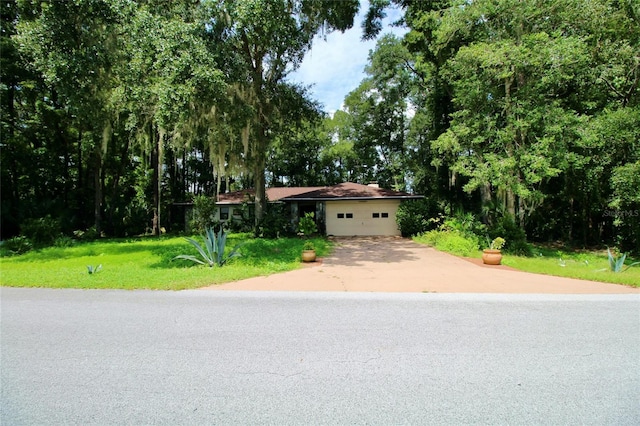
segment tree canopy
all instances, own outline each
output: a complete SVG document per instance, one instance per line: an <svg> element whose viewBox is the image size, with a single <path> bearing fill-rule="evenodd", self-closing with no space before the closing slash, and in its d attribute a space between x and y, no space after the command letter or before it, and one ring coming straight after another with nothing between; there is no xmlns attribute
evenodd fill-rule
<svg viewBox="0 0 640 426"><path fill-rule="evenodd" d="M299 66L317 36L353 27L360 1L274 0L216 1L77 0L61 1L16 0L1 2L0 69L2 239L19 234L27 221L53 217L64 233L89 229L108 235L127 235L181 228L183 217L179 207L200 195L212 196L231 189L256 188L256 226L266 210L266 185L330 185L346 181L377 182L384 187L421 193L446 213L460 209L480 215L487 224L510 216L531 240L562 240L579 244L612 244L640 252L640 93L640 6L634 0L439 0L435 1L373 0L362 24L363 38L378 38L359 86L345 97L343 109L328 117L306 87L291 82L288 75ZM407 32L402 38L380 34L389 7L400 9Z"/></svg>

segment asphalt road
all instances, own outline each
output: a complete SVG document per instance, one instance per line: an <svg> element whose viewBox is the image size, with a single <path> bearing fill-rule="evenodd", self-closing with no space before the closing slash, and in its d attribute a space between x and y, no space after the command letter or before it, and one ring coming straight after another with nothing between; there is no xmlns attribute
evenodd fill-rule
<svg viewBox="0 0 640 426"><path fill-rule="evenodd" d="M237 292L186 291L177 292L21 289L1 288L1 425L119 424L235 424L386 424L640 424L640 298L636 295L518 295Z"/></svg>

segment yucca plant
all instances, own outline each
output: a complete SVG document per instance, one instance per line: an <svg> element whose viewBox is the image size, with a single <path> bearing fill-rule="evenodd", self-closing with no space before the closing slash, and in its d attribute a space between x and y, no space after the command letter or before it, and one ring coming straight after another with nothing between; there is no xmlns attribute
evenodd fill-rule
<svg viewBox="0 0 640 426"><path fill-rule="evenodd" d="M211 227L206 229L203 238L204 242L203 246L197 241L191 238L184 238L196 248L200 255L201 259L192 255L178 255L174 259L181 259L188 260L211 267L217 265L222 266L229 260L234 257L240 256L238 250L242 244L237 245L226 257L224 253L226 245L227 233L221 227L217 234Z"/></svg>
<svg viewBox="0 0 640 426"><path fill-rule="evenodd" d="M607 250L608 254L609 268L612 272L623 272L635 265L640 264L640 262L635 262L629 265L623 269L627 254L625 253L621 254L617 259L611 252L609 248Z"/></svg>

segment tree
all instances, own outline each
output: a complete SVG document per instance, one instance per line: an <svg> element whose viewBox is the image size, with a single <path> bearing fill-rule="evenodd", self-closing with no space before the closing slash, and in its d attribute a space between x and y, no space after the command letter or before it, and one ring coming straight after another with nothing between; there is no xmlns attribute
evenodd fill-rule
<svg viewBox="0 0 640 426"><path fill-rule="evenodd" d="M81 0L66 2L31 2L24 0L19 3L20 15L15 38L20 46L23 54L29 57L32 71L42 74L44 84L48 85L54 108L67 111L77 119L79 152L77 163L81 165L84 150L90 151L90 168L93 172L94 213L94 225L99 232L102 226L103 176L104 161L113 133L113 124L117 116L111 101L117 86L115 69L121 64L121 42L117 30L126 13L128 5L125 1Z"/></svg>
<svg viewBox="0 0 640 426"><path fill-rule="evenodd" d="M225 18L230 22L231 40L239 53L246 73L237 76L244 102L252 109L252 115L246 124L250 134L245 147L247 162L252 172L256 192L255 201L256 225L261 221L265 206L265 176L267 151L275 136L273 127L283 105L279 96L288 91L283 87L286 75L297 67L310 47L313 37L320 31L345 30L352 26L354 17L359 5L357 0L319 2L311 0L249 0L240 2L223 2Z"/></svg>

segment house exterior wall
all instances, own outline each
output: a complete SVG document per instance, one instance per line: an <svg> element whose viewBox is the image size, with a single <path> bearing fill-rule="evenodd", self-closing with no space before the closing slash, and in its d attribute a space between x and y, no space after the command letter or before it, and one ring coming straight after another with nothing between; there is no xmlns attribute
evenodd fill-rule
<svg viewBox="0 0 640 426"><path fill-rule="evenodd" d="M326 211L326 234L337 236L397 236L401 235L400 231L396 223L396 213L401 200L390 199L388 200L342 201L326 201L325 205Z"/></svg>

